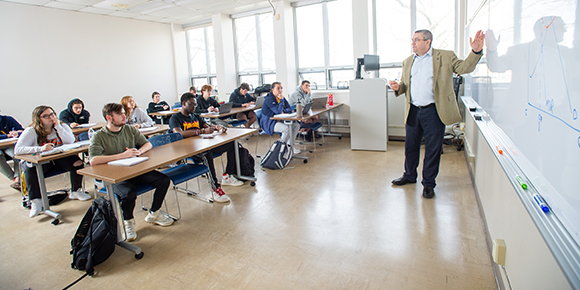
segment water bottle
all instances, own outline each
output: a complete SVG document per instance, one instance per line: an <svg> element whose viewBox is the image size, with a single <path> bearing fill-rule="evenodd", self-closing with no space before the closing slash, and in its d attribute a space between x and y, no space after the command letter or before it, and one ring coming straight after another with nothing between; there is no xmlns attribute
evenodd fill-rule
<svg viewBox="0 0 580 290"><path fill-rule="evenodd" d="M299 101L296 105L297 116L298 118L302 118L303 117L302 106L300 102Z"/></svg>
<svg viewBox="0 0 580 290"><path fill-rule="evenodd" d="M92 128L89 128L88 133L88 139L90 140L95 132L94 131Z"/></svg>
<svg viewBox="0 0 580 290"><path fill-rule="evenodd" d="M331 93L329 93L328 98L328 102L329 106L333 106L333 94Z"/></svg>

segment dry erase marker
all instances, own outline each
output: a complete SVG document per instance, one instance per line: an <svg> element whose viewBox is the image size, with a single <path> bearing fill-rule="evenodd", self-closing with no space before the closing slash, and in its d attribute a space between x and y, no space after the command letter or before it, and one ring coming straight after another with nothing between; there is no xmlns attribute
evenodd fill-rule
<svg viewBox="0 0 580 290"><path fill-rule="evenodd" d="M548 206L547 206L543 200L540 195L536 194L535 193L533 197L538 204L542 210L543 212L548 213L550 210Z"/></svg>
<svg viewBox="0 0 580 290"><path fill-rule="evenodd" d="M496 145L496 149L498 150L499 154L503 155L503 150L498 146L500 145Z"/></svg>
<svg viewBox="0 0 580 290"><path fill-rule="evenodd" d="M519 175L516 175L516 178L519 183L520 183L521 187L525 190L527 190L527 185Z"/></svg>

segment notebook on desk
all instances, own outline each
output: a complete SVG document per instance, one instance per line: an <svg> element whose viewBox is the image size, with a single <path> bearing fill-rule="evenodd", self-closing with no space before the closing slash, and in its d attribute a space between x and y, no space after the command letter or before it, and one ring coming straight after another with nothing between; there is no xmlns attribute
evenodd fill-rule
<svg viewBox="0 0 580 290"><path fill-rule="evenodd" d="M40 153L40 156L48 156L61 153L70 150L80 147L85 146L90 144L90 140L83 140L85 141L81 141L70 144L65 144L47 151Z"/></svg>
<svg viewBox="0 0 580 290"><path fill-rule="evenodd" d="M148 157L133 157L129 158L121 159L109 162L108 163L109 165L122 166L131 166L145 161L148 160Z"/></svg>

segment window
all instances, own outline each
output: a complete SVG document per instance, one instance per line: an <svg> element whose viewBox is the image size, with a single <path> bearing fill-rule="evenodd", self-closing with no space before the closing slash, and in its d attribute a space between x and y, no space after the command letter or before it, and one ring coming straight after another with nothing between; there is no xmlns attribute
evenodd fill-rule
<svg viewBox="0 0 580 290"><path fill-rule="evenodd" d="M450 5L450 1L440 0L435 0L431 1L423 0L410 0L388 1L375 0L376 34L377 53L380 57L381 69L379 73L379 77L392 80L401 78L401 66L404 59L412 54L411 44L410 40L413 34L412 27L416 27L416 30L421 29L429 29L433 34L433 47L443 49L454 50L455 42L455 25L456 21L455 5ZM416 15L415 19L412 18L412 14ZM412 7L416 7L415 11L412 11ZM413 1L415 5L411 5Z"/></svg>
<svg viewBox="0 0 580 290"><path fill-rule="evenodd" d="M308 80L315 83L319 89L337 88L338 82L345 82L354 79L354 65L352 30L352 0L338 0L333 1L295 7L295 29L299 72L300 80Z"/></svg>
<svg viewBox="0 0 580 290"><path fill-rule="evenodd" d="M205 27L189 30L186 32L187 38L188 58L189 72L190 70L191 85L196 87L198 92L204 84L211 84L217 93L217 84L215 58L215 54L213 34L213 27Z"/></svg>
<svg viewBox="0 0 580 290"><path fill-rule="evenodd" d="M264 80L266 75L275 74L275 60L273 38L273 20L271 12L249 16L234 19L236 51L237 60L238 78L239 84L246 82L253 88L257 87L265 83Z"/></svg>

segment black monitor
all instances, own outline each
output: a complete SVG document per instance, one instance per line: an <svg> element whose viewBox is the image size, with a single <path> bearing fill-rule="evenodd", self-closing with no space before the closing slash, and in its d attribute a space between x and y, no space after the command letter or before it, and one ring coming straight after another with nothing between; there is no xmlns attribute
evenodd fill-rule
<svg viewBox="0 0 580 290"><path fill-rule="evenodd" d="M377 71L380 69L380 65L379 56L377 55L370 55L366 54L365 53L364 58L358 58L357 61L356 79L362 79L361 74L361 68L364 64L365 71L369 72L370 71Z"/></svg>

